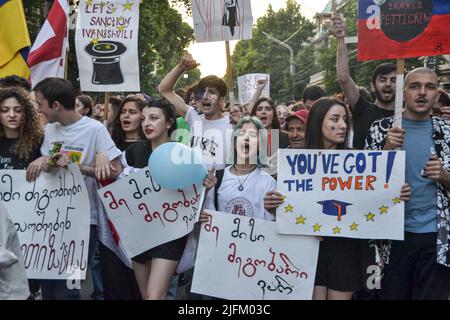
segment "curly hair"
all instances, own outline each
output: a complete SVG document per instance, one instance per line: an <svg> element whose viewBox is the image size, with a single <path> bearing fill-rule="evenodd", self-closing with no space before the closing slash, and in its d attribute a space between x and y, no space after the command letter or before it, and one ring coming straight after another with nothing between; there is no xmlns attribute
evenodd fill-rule
<svg viewBox="0 0 450 320"><path fill-rule="evenodd" d="M9 88L0 89L0 104L7 99L12 98L16 98L22 107L22 116L19 129L19 137L16 143L11 147L10 152L15 155L24 160L28 160L33 151L42 143L43 137L43 129L39 121L37 112L33 104L33 100L28 92L21 88L15 88L11 87ZM3 126L0 124L0 137L5 137L5 132Z"/></svg>

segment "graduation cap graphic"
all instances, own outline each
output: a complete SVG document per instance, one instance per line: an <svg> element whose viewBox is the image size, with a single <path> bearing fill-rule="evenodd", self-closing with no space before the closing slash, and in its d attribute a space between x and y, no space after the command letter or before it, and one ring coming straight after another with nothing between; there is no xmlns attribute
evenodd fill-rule
<svg viewBox="0 0 450 320"><path fill-rule="evenodd" d="M346 214L346 207L353 204L335 200L323 200L325 201L320 201L316 203L323 205L322 206L322 212L327 215L336 216L338 221L341 221L341 216Z"/></svg>

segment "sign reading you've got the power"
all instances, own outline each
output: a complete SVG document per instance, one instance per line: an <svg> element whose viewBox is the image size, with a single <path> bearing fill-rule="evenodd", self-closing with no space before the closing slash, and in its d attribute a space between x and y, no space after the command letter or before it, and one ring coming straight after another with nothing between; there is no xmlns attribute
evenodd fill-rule
<svg viewBox="0 0 450 320"><path fill-rule="evenodd" d="M358 61L377 60L393 58L402 58L439 55L450 53L450 1L446 0L359 0L358 39Z"/></svg>

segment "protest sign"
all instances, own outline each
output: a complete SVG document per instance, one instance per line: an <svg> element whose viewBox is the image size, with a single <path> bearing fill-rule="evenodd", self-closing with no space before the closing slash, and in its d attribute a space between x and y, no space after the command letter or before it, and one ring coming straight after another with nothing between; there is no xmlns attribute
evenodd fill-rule
<svg viewBox="0 0 450 320"><path fill-rule="evenodd" d="M251 9L251 0L191 0L194 25L195 38L197 42L202 42L223 41L245 39L251 39L252 35L252 27L253 21Z"/></svg>
<svg viewBox="0 0 450 320"><path fill-rule="evenodd" d="M404 58L439 55L450 53L450 2L445 0L359 0L358 39L358 61L397 58Z"/></svg>
<svg viewBox="0 0 450 320"><path fill-rule="evenodd" d="M248 74L238 77L238 81L239 99L241 105L249 103L251 99L257 88L257 80L267 79L267 82L262 92L261 96L266 97L270 97L270 74L261 74L255 73L253 74Z"/></svg>
<svg viewBox="0 0 450 320"><path fill-rule="evenodd" d="M80 0L75 39L81 90L98 92L125 91L140 91L139 75L138 50L139 0L114 0L110 1L88 0Z"/></svg>
<svg viewBox="0 0 450 320"><path fill-rule="evenodd" d="M191 232L199 216L198 212L204 190L202 185L193 185L184 189L170 190L161 188L152 178L147 167L134 173L108 186L98 190L102 202L107 212L108 217L118 234L119 238L130 258L159 245L179 238Z"/></svg>
<svg viewBox="0 0 450 320"><path fill-rule="evenodd" d="M207 210L209 221L202 224L191 290L194 292L226 299L277 300L294 299L311 299L313 290L318 256L319 242L316 237L285 235L277 234L275 222Z"/></svg>
<svg viewBox="0 0 450 320"><path fill-rule="evenodd" d="M374 239L386 239L403 240L404 224L404 204L399 197L402 186L405 180L405 151L359 151L329 150L296 150L280 149L278 155L278 173L277 190L286 197L283 205L277 208L277 229L280 233Z"/></svg>
<svg viewBox="0 0 450 320"><path fill-rule="evenodd" d="M7 210L16 228L24 258L24 263L28 278L35 279L84 279L86 274L90 227L90 211L88 193L78 165L72 164L66 169L62 168L50 173L42 172L35 182L28 183L25 178L26 170L0 170L0 198Z"/></svg>

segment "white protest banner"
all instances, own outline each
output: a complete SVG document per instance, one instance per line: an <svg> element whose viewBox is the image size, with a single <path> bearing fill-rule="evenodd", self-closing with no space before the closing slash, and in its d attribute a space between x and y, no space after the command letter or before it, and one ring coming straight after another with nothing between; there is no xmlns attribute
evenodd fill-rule
<svg viewBox="0 0 450 320"><path fill-rule="evenodd" d="M140 91L138 53L139 0L112 0L108 1L94 0L79 0L75 40L81 90L97 92L126 91Z"/></svg>
<svg viewBox="0 0 450 320"><path fill-rule="evenodd" d="M252 29L253 19L251 9L251 0L191 0L196 42L202 42L223 41L245 39L252 39Z"/></svg>
<svg viewBox="0 0 450 320"><path fill-rule="evenodd" d="M267 79L267 83L262 92L261 96L266 97L270 97L270 74L252 73L254 74L248 74L238 77L238 84L239 96L240 104L243 105L249 103L251 99L257 88L257 80Z"/></svg>
<svg viewBox="0 0 450 320"><path fill-rule="evenodd" d="M77 164L70 164L67 170L62 168L49 173L42 172L35 182L30 183L25 180L25 170L0 170L0 198L7 209L16 228L21 245L27 277L31 279L85 279L88 253L90 228L90 210L88 194L84 180Z"/></svg>
<svg viewBox="0 0 450 320"><path fill-rule="evenodd" d="M319 246L319 240L315 237L277 234L275 222L208 210L209 221L202 224L191 291L220 298L241 300L245 299L260 300L311 299L314 285Z"/></svg>
<svg viewBox="0 0 450 320"><path fill-rule="evenodd" d="M149 249L179 238L191 232L195 223L199 219L198 209L203 197L204 187L199 185L194 185L184 189L171 190L163 189L153 180L147 167L134 173L108 186L98 190L101 199L107 212L109 218L117 232L128 255L131 258Z"/></svg>
<svg viewBox="0 0 450 320"><path fill-rule="evenodd" d="M278 154L278 173L277 190L286 197L283 205L277 208L277 231L284 234L295 234L373 239L384 239L403 240L404 226L404 204L399 198L401 187L405 180L405 153L401 151L385 151L301 150L279 149Z"/></svg>

